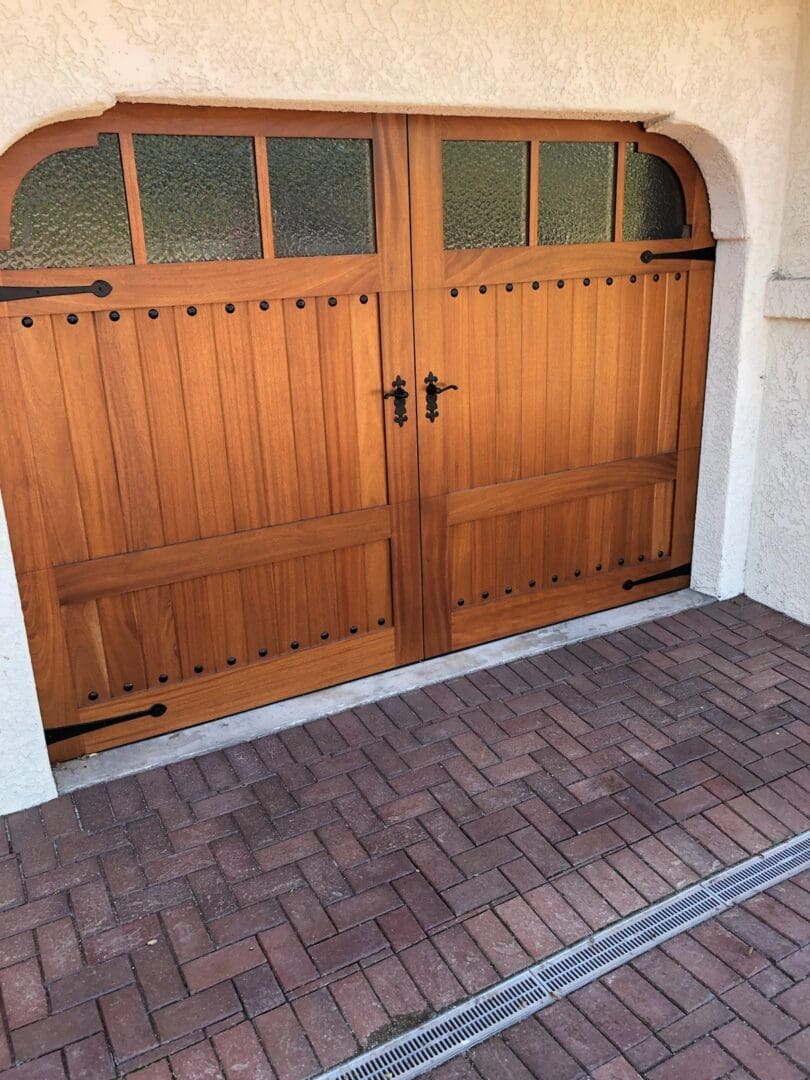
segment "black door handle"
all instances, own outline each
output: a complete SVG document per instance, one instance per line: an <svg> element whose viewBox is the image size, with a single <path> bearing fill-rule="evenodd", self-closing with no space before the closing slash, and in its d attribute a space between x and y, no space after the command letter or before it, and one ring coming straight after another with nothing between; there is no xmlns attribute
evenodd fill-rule
<svg viewBox="0 0 810 1080"><path fill-rule="evenodd" d="M426 389L426 402L427 404L426 417L432 424L439 415L437 404L438 395L450 390L459 390L458 386L454 384L449 384L443 387L438 387L438 377L431 371L425 379Z"/></svg>
<svg viewBox="0 0 810 1080"><path fill-rule="evenodd" d="M405 389L406 381L398 374L392 384L393 390L384 392L383 397L386 400L390 398L394 398L394 422L401 427L407 421L406 402L409 396L409 392Z"/></svg>

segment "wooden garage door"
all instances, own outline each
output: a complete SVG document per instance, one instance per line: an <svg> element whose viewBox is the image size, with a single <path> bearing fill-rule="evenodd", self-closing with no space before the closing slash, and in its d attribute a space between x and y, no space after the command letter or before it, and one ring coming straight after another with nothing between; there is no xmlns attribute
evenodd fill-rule
<svg viewBox="0 0 810 1080"><path fill-rule="evenodd" d="M419 435L426 653L435 654L686 586L689 579L714 251L704 184L692 159L677 145L631 125L420 117L409 121L417 373L423 385Z"/></svg>
<svg viewBox="0 0 810 1080"><path fill-rule="evenodd" d="M19 182L0 284L12 288L66 289L65 295L28 296L2 304L0 384L3 436L2 485L46 730L53 757L62 758L218 716L415 659L422 654L415 424L400 427L381 392L399 375L413 383L405 120L393 117L290 115L221 110L121 109L91 122L55 126L18 145L3 162L6 203Z"/></svg>
<svg viewBox="0 0 810 1080"><path fill-rule="evenodd" d="M47 738L57 760L156 734L470 644L685 586L691 549L712 273L706 193L694 162L677 146L634 125L119 106L99 118L54 125L22 139L0 161L0 477Z"/></svg>

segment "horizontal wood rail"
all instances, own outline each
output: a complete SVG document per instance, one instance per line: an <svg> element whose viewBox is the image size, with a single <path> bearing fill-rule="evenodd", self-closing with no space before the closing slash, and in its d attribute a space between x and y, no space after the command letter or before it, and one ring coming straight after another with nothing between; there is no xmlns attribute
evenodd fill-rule
<svg viewBox="0 0 810 1080"><path fill-rule="evenodd" d="M228 715L319 688L340 683L396 666L395 629L387 628L363 636L311 649L295 655L277 658L242 669L192 678L170 689L163 687L140 691L117 703L107 702L84 707L74 714L76 726L97 720L115 717L116 713L123 717L158 702L165 704L167 710L158 717L145 716L55 743L49 749L51 760L68 760L80 753L94 752L127 741L137 741L219 716ZM46 721L45 728L57 726Z"/></svg>
<svg viewBox="0 0 810 1080"><path fill-rule="evenodd" d="M163 547L55 567L56 588L60 603L75 603L230 571L256 565L316 554L337 549L368 544L391 537L391 514L389 506L381 506L226 535L185 542Z"/></svg>
<svg viewBox="0 0 810 1080"><path fill-rule="evenodd" d="M676 479L678 455L673 452L646 457L615 461L517 481L484 486L450 494L447 498L448 526L456 525L486 517L532 509L567 501Z"/></svg>

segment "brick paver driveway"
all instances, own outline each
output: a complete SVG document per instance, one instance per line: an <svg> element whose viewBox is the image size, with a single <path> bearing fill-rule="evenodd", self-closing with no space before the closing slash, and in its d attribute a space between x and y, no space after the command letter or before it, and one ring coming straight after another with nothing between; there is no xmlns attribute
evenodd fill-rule
<svg viewBox="0 0 810 1080"><path fill-rule="evenodd" d="M471 1052L434 1071L432 1080L578 1080L587 1076L595 1080L629 1080L640 1075L656 1080L713 1080L722 1076L741 1080L753 1076L767 1080L800 1080L810 1074L810 911L810 874L806 873L673 940L582 989Z"/></svg>
<svg viewBox="0 0 810 1080"><path fill-rule="evenodd" d="M722 867L807 828L810 809L810 629L747 601L722 603L404 695L196 759L81 791L5 820L0 861L0 1069L18 1061L18 1077L105 1077L149 1067L143 1078L229 1076L305 1078L583 936Z"/></svg>

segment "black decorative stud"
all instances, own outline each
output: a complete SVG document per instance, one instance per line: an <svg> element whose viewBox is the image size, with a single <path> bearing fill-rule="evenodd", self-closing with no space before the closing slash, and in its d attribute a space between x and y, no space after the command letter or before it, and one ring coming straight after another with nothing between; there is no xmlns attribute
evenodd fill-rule
<svg viewBox="0 0 810 1080"><path fill-rule="evenodd" d="M328 305L331 307L335 307L337 304L337 299L333 296L328 298Z"/></svg>
<svg viewBox="0 0 810 1080"><path fill-rule="evenodd" d="M258 653L259 657L265 657L268 655L268 651L266 647L263 647L259 648Z"/></svg>
<svg viewBox="0 0 810 1080"><path fill-rule="evenodd" d="M608 277L607 279L606 277L606 284L610 287L613 283L613 279L612 277Z"/></svg>
<svg viewBox="0 0 810 1080"><path fill-rule="evenodd" d="M457 601L457 606L462 607L464 606L465 602L464 598L459 598Z"/></svg>
<svg viewBox="0 0 810 1080"><path fill-rule="evenodd" d="M159 311L155 308L151 308L148 312L149 319L156 320L159 316Z"/></svg>
<svg viewBox="0 0 810 1080"><path fill-rule="evenodd" d="M536 291L537 290L539 290L540 286L540 282L536 280L532 282L532 289Z"/></svg>
<svg viewBox="0 0 810 1080"><path fill-rule="evenodd" d="M291 642L290 647L293 650L297 650L299 647L300 643L296 640L295 640Z"/></svg>
<svg viewBox="0 0 810 1080"><path fill-rule="evenodd" d="M265 300L261 300L259 304L260 310L265 311L269 309L270 305L269 301Z"/></svg>
<svg viewBox="0 0 810 1080"><path fill-rule="evenodd" d="M557 287L560 289L564 288L565 282L561 279L557 281Z"/></svg>
<svg viewBox="0 0 810 1080"><path fill-rule="evenodd" d="M360 297L360 303L363 304L367 304L369 299L367 295L363 293Z"/></svg>
<svg viewBox="0 0 810 1080"><path fill-rule="evenodd" d="M554 574L551 577L551 579L552 583L556 583L558 580L558 575Z"/></svg>
<svg viewBox="0 0 810 1080"><path fill-rule="evenodd" d="M653 281L657 283L660 279L660 275L656 272L653 276Z"/></svg>
<svg viewBox="0 0 810 1080"><path fill-rule="evenodd" d="M482 285L480 286L479 287L479 293L484 294L487 292L487 287L486 285Z"/></svg>
<svg viewBox="0 0 810 1080"><path fill-rule="evenodd" d="M675 280L680 280L682 275L680 271L679 271L674 274Z"/></svg>
<svg viewBox="0 0 810 1080"><path fill-rule="evenodd" d="M629 278L630 283L636 283L637 279L637 277L635 274L631 274Z"/></svg>
<svg viewBox="0 0 810 1080"><path fill-rule="evenodd" d="M512 586L506 586L504 590L505 594L509 595L513 592Z"/></svg>
<svg viewBox="0 0 810 1080"><path fill-rule="evenodd" d="M134 689L134 685L132 682L128 682L123 685L123 690L126 692L130 692Z"/></svg>
<svg viewBox="0 0 810 1080"><path fill-rule="evenodd" d="M191 305L187 307L187 314L192 317L197 315L197 306Z"/></svg>
<svg viewBox="0 0 810 1080"><path fill-rule="evenodd" d="M27 316L22 318L21 322L24 328L29 328L33 326L33 319L29 316Z"/></svg>
<svg viewBox="0 0 810 1080"><path fill-rule="evenodd" d="M531 588L535 588L537 583L535 579L530 579L528 583L529 587Z"/></svg>
<svg viewBox="0 0 810 1080"><path fill-rule="evenodd" d="M645 555L642 553L643 554L639 554L638 559L639 562L643 562L645 559Z"/></svg>
<svg viewBox="0 0 810 1080"><path fill-rule="evenodd" d="M226 661L228 666L234 666L236 663L236 657L232 656L229 656Z"/></svg>
<svg viewBox="0 0 810 1080"><path fill-rule="evenodd" d="M598 572L600 572L603 568L601 563L597 563L594 569Z"/></svg>
<svg viewBox="0 0 810 1080"><path fill-rule="evenodd" d="M457 297L459 292L458 288L455 287L451 288L450 293L451 297Z"/></svg>
<svg viewBox="0 0 810 1080"><path fill-rule="evenodd" d="M574 574L575 577L577 577L581 576L581 570L579 569L575 569Z"/></svg>
<svg viewBox="0 0 810 1080"><path fill-rule="evenodd" d="M386 621L385 617L379 617L377 621L379 626L381 626L385 625Z"/></svg>
<svg viewBox="0 0 810 1080"><path fill-rule="evenodd" d="M358 628L355 624L350 627L350 634L355 634L358 632Z"/></svg>
<svg viewBox="0 0 810 1080"><path fill-rule="evenodd" d="M657 554L659 558L660 558L664 557L664 553L665 554L663 550L659 550Z"/></svg>
<svg viewBox="0 0 810 1080"><path fill-rule="evenodd" d="M507 283L504 289L508 292L512 292L514 287L512 283Z"/></svg>
<svg viewBox="0 0 810 1080"><path fill-rule="evenodd" d="M296 300L296 307L300 309L303 309L306 305L306 300L300 298Z"/></svg>
<svg viewBox="0 0 810 1080"><path fill-rule="evenodd" d="M232 303L227 303L225 306L225 311L230 314L235 312L235 305Z"/></svg>
<svg viewBox="0 0 810 1080"><path fill-rule="evenodd" d="M323 631L320 635L321 640L327 640L329 637L329 632L327 631Z"/></svg>
<svg viewBox="0 0 810 1080"><path fill-rule="evenodd" d="M199 664L198 664L194 666L194 672L198 674L202 673L204 669L203 665Z"/></svg>
<svg viewBox="0 0 810 1080"><path fill-rule="evenodd" d="M67 322L72 325L77 324L79 320L78 316L72 313L67 316Z"/></svg>
<svg viewBox="0 0 810 1080"><path fill-rule="evenodd" d="M624 557L620 557L617 561L619 566L623 566L625 563L625 561Z"/></svg>
<svg viewBox="0 0 810 1080"><path fill-rule="evenodd" d="M586 286L586 287L590 285L591 281L591 279L587 277L583 279L583 285Z"/></svg>
<svg viewBox="0 0 810 1080"><path fill-rule="evenodd" d="M158 677L158 681L161 683L165 683L167 682L169 677L167 673L161 673Z"/></svg>
<svg viewBox="0 0 810 1080"><path fill-rule="evenodd" d="M88 693L88 698L90 701L94 701L98 699L99 695L97 691L93 690Z"/></svg>
<svg viewBox="0 0 810 1080"><path fill-rule="evenodd" d="M114 310L109 313L109 317L110 321L117 322L120 318L120 313L116 310Z"/></svg>
<svg viewBox="0 0 810 1080"><path fill-rule="evenodd" d="M488 591L485 591L481 593L481 598L484 600L488 599L490 595Z"/></svg>

